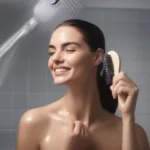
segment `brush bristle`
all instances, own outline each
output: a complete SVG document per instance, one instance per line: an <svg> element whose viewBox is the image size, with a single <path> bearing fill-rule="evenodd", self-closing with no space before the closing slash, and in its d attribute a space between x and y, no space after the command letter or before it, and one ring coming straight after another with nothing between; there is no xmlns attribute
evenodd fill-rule
<svg viewBox="0 0 150 150"><path fill-rule="evenodd" d="M110 55L109 54L105 54L105 56L103 62L103 72L105 79L107 85L110 86L112 83L112 79L114 75L114 68L112 59Z"/></svg>

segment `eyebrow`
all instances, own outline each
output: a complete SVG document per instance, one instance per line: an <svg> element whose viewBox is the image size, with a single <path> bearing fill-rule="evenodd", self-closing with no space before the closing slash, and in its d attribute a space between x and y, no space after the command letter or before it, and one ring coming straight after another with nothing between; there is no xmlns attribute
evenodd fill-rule
<svg viewBox="0 0 150 150"><path fill-rule="evenodd" d="M79 46L80 46L80 44L76 42L67 42L65 43L64 43L60 46L65 47L73 44ZM57 48L55 46L50 44L48 47L49 48L55 48L53 49Z"/></svg>

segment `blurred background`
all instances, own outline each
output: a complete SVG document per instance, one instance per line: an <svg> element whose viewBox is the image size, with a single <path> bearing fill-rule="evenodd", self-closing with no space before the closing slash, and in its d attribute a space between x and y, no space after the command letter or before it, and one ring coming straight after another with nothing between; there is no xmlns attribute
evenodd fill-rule
<svg viewBox="0 0 150 150"><path fill-rule="evenodd" d="M60 19L55 17L52 24L47 25L43 24L39 25L29 34L14 45L11 49L4 57L0 58L0 133L0 150L15 150L17 128L18 122L21 116L26 110L48 104L56 100L62 96L66 90L64 86L57 86L53 84L53 80L47 67L48 57L48 45L51 32L55 25L59 23ZM106 40L106 50L108 51L112 49L116 51L120 54L122 62L121 66L121 70L127 73L139 87L140 91L136 108L136 122L140 124L146 131L150 143L150 102L149 93L150 79L149 81L150 73L150 0L125 0L127 1L119 0L85 0L83 9L80 12L77 18L89 21L99 26L104 33ZM0 0L0 45L19 29L31 16L31 11L38 0ZM120 115L117 111L116 115Z"/></svg>

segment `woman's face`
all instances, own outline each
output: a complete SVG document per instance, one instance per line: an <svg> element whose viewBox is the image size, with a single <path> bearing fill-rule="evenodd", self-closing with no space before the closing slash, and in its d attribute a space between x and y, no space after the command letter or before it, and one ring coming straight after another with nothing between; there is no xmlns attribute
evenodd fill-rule
<svg viewBox="0 0 150 150"><path fill-rule="evenodd" d="M81 81L85 81L90 75L93 71L93 68L95 68L94 64L93 53L91 53L89 47L85 42L83 39L83 37L82 33L77 30L76 28L67 26L62 26L58 28L53 32L53 33L50 40L49 49L50 57L48 63L48 67L50 70L54 79L54 83L57 84L66 84L72 82L76 83L80 83Z"/></svg>

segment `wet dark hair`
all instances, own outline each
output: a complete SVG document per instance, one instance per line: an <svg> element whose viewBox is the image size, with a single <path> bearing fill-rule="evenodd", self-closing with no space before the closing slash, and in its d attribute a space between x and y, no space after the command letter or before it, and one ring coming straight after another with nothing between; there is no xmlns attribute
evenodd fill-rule
<svg viewBox="0 0 150 150"><path fill-rule="evenodd" d="M101 103L103 108L111 113L115 114L118 105L118 101L113 99L110 88L111 83L112 85L112 81L113 75L110 73L109 68L109 63L111 63L108 57L104 57L103 61L98 67L96 76L97 78L97 85L100 96L100 103ZM77 19L69 19L71 20L66 20L60 24L54 29L56 29L62 26L69 26L77 28L83 35L85 41L89 46L91 50L91 52L97 52L95 51L99 48L102 48L104 51L105 53L105 38L103 33L100 28L93 24L89 22L83 20Z"/></svg>

